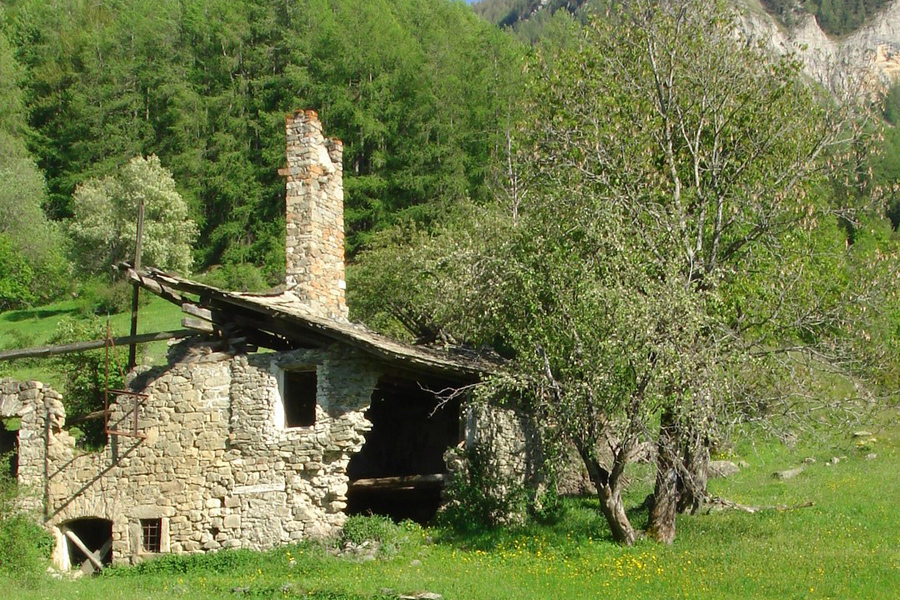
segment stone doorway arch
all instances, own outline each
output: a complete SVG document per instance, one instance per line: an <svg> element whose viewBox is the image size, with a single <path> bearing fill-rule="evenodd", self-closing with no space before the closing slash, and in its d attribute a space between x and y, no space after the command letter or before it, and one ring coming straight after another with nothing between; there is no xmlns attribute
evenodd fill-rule
<svg viewBox="0 0 900 600"><path fill-rule="evenodd" d="M64 570L79 569L87 574L93 573L101 570L112 563L112 521L96 517L85 517L67 521L59 526L59 532L57 554L59 566Z"/></svg>

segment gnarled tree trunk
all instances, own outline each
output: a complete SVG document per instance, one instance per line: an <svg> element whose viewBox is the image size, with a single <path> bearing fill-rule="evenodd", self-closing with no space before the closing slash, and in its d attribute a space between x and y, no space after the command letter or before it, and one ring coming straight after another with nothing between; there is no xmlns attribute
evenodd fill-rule
<svg viewBox="0 0 900 600"><path fill-rule="evenodd" d="M578 450L588 472L590 478L596 489L601 505L601 510L609 525L614 541L624 545L634 545L636 534L626 513L621 493L621 477L624 471L627 453L626 449L621 449L614 454L612 469L607 469L596 460L593 455L593 449L586 448L579 445Z"/></svg>
<svg viewBox="0 0 900 600"><path fill-rule="evenodd" d="M682 445L683 457L679 470L678 485L678 500L677 509L679 513L689 512L693 514L702 507L708 497L707 488L709 457L709 440L704 436L692 435L687 437Z"/></svg>
<svg viewBox="0 0 900 600"><path fill-rule="evenodd" d="M647 536L662 542L671 544L674 540L676 531L675 518L677 511L679 497L678 488L678 433L675 418L671 411L666 411L661 418L659 438L657 442L657 470L654 494L654 500L649 519L647 531Z"/></svg>

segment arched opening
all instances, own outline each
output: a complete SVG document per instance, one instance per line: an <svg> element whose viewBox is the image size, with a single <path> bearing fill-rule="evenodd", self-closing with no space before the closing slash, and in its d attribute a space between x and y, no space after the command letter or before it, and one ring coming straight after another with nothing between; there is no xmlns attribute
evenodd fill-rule
<svg viewBox="0 0 900 600"><path fill-rule="evenodd" d="M347 514L381 514L397 519L410 519L423 522L433 517L440 504L446 467L443 456L447 449L456 445L460 439L460 402L458 398L442 402L432 390L447 389L448 384L436 381L420 382L395 376L383 376L374 390L370 407L365 415L373 423L363 447L351 460L348 466L349 485Z"/></svg>
<svg viewBox="0 0 900 600"><path fill-rule="evenodd" d="M78 568L87 573L93 573L112 563L112 522L108 520L99 518L82 518L65 523L59 527L65 537L69 561L72 568Z"/></svg>

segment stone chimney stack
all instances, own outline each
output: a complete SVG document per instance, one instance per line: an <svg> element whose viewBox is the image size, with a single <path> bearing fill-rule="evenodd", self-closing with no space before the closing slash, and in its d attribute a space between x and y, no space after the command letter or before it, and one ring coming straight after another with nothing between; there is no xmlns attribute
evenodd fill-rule
<svg viewBox="0 0 900 600"><path fill-rule="evenodd" d="M347 321L348 311L345 300L342 164L342 142L336 139L325 139L316 111L299 109L286 116L286 144L287 166L281 173L286 176L286 288L305 304L315 316L341 321Z"/></svg>

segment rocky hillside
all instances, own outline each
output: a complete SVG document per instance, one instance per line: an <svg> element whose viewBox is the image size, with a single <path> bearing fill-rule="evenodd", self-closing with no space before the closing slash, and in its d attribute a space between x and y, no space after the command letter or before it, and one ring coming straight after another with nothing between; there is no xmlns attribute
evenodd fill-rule
<svg viewBox="0 0 900 600"><path fill-rule="evenodd" d="M761 0L731 0L740 14L740 26L744 33L779 52L795 52L804 64L806 72L814 79L831 88L837 89L863 81L868 89L880 88L900 80L900 0L889 0L884 7L851 32L839 37L826 33L816 16L797 7L792 9L789 20L782 14L773 14L780 5L777 1L763 4ZM482 17L501 26L527 32L523 37L530 42L535 38L534 29L554 12L562 9L578 16L593 7L605 4L602 0L483 0L472 6Z"/></svg>
<svg viewBox="0 0 900 600"><path fill-rule="evenodd" d="M880 88L900 80L900 0L891 2L877 15L855 32L840 38L829 37L822 29L813 15L798 15L796 24L790 28L784 27L763 9L758 0L745 0L739 4L741 28L751 37L761 40L774 50L781 52L794 52L802 61L808 74L814 79L834 89L839 89L854 85L861 81L870 89Z"/></svg>

